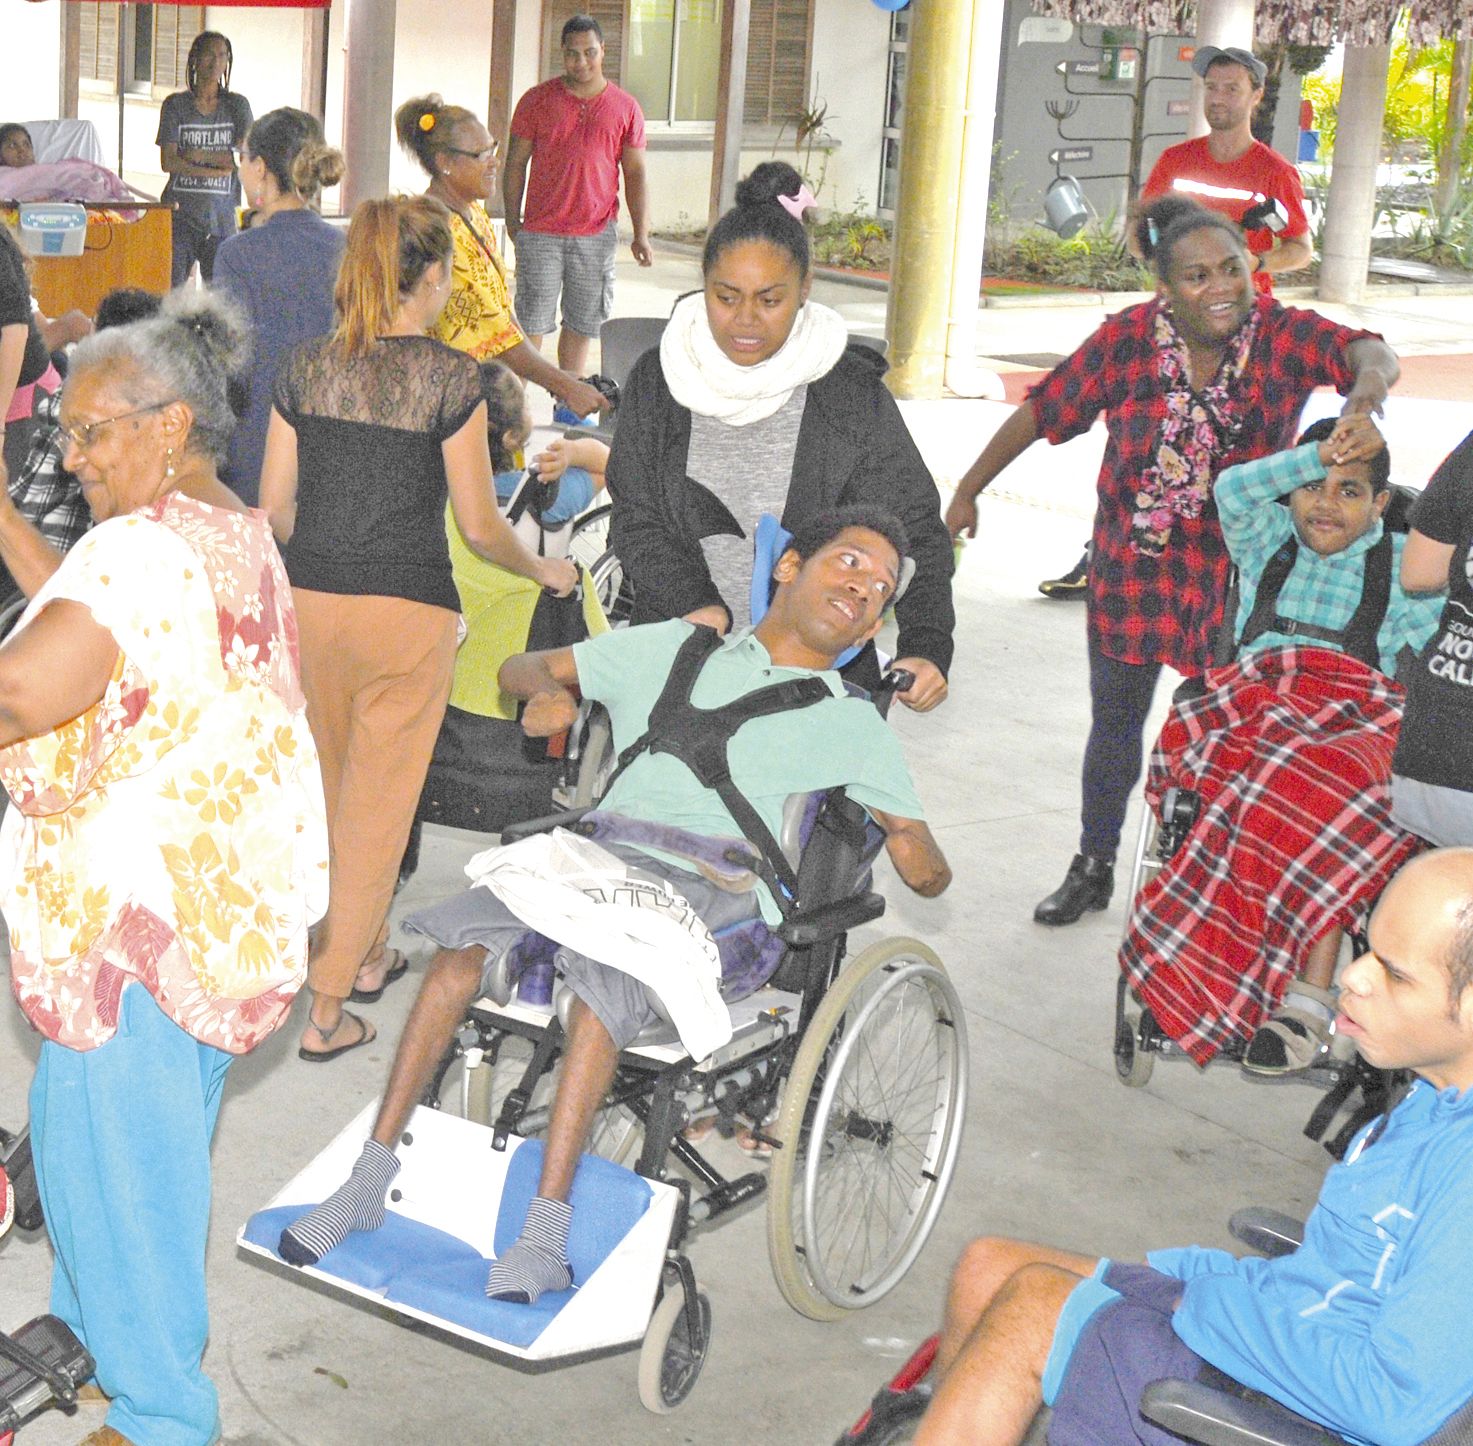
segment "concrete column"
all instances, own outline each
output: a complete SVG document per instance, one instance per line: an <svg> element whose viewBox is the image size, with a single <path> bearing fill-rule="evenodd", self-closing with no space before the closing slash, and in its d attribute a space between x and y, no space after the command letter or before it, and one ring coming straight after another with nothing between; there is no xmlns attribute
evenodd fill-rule
<svg viewBox="0 0 1473 1446"><path fill-rule="evenodd" d="M750 0L725 0L722 9L722 41L718 83L717 115L713 140L712 170L708 202L708 227L713 227L721 215L732 207L740 172L744 125L745 85L749 46Z"/></svg>
<svg viewBox="0 0 1473 1446"><path fill-rule="evenodd" d="M1326 204L1318 295L1324 301L1354 304L1363 298L1367 277L1375 203L1376 173L1380 158L1390 52L1388 45L1346 48L1331 175Z"/></svg>
<svg viewBox="0 0 1473 1446"><path fill-rule="evenodd" d="M957 189L954 253L950 287L944 376L947 389L959 396L1003 398L1002 382L996 374L977 366L977 339L980 317L980 291L988 214L989 190L998 75L1006 18L993 6L977 2L973 7L971 42L963 132L960 182Z"/></svg>
<svg viewBox="0 0 1473 1446"><path fill-rule="evenodd" d="M343 148L346 170L342 191L342 210L346 215L362 200L387 193L392 139L393 81L396 17L396 0L353 0L348 13L344 89Z"/></svg>
<svg viewBox="0 0 1473 1446"><path fill-rule="evenodd" d="M902 398L940 397L943 389L951 279L955 263L957 188L960 180L974 0L928 0L915 8L909 55L893 260L886 330L891 346L892 367L886 379L895 395Z"/></svg>
<svg viewBox="0 0 1473 1446"><path fill-rule="evenodd" d="M1198 0L1197 8L1198 20L1196 40L1198 46L1215 45L1223 48L1236 47L1253 51L1255 0ZM1204 135L1208 130L1203 110L1203 92L1201 79L1193 77L1188 130L1189 138Z"/></svg>

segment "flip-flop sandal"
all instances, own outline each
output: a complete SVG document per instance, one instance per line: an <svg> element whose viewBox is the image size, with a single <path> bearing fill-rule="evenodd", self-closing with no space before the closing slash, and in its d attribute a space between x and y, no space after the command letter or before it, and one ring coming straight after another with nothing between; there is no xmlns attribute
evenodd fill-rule
<svg viewBox="0 0 1473 1446"><path fill-rule="evenodd" d="M770 1159L773 1152L772 1147L763 1140L758 1138L752 1128L744 1128L732 1137L740 1151L750 1158L760 1160ZM765 1130L767 1126L762 1126L761 1129Z"/></svg>
<svg viewBox="0 0 1473 1446"><path fill-rule="evenodd" d="M359 1026L359 1036L347 1043L321 1051L310 1050L303 1046L299 1046L298 1057L304 1061L317 1063L326 1062L374 1041L377 1031L364 1019L343 1009L337 1024L329 1031L325 1031L309 1018L308 1025L324 1042L329 1041L340 1032L345 1022L351 1020Z"/></svg>
<svg viewBox="0 0 1473 1446"><path fill-rule="evenodd" d="M681 1139L693 1146L698 1146L707 1142L716 1130L719 1122L719 1116L715 1111L709 1114L697 1116L681 1131Z"/></svg>
<svg viewBox="0 0 1473 1446"><path fill-rule="evenodd" d="M371 990L364 990L355 987L350 993L349 998L350 1002L367 1003L375 1003L381 998L388 986L404 976L409 970L409 962L402 952L397 950L389 950L395 960L384 974L382 981L378 988Z"/></svg>

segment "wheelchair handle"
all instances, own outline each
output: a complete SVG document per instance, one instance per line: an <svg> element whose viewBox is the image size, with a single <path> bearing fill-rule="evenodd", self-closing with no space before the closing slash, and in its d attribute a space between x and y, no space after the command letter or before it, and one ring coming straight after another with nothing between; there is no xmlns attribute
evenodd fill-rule
<svg viewBox="0 0 1473 1446"><path fill-rule="evenodd" d="M878 691L882 693L899 694L908 691L914 684L916 680L914 674L908 670L900 668L891 668L883 677Z"/></svg>

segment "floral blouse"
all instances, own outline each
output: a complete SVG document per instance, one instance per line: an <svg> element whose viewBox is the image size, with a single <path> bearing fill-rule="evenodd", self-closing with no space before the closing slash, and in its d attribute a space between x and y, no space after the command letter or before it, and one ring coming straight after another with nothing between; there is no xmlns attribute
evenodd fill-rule
<svg viewBox="0 0 1473 1446"><path fill-rule="evenodd" d="M504 267L490 219L479 202L468 207L469 223L458 214L452 212L451 223L454 240L451 296L430 334L455 349L469 354L477 361L495 359L524 339L513 315Z"/></svg>
<svg viewBox="0 0 1473 1446"><path fill-rule="evenodd" d="M8 926L14 992L26 1017L48 1039L81 1051L104 1045L116 1032L121 989L134 979L148 989L163 1011L195 1039L235 1054L250 1050L281 1023L306 973L307 925L325 912L328 880L325 812L316 750L306 722L290 588L263 512L233 513L172 493L145 511L105 522L84 536L27 608L22 627L53 600L79 601L119 644L119 660L103 699L69 724L0 750L0 778L13 803L0 826L0 903Z"/></svg>

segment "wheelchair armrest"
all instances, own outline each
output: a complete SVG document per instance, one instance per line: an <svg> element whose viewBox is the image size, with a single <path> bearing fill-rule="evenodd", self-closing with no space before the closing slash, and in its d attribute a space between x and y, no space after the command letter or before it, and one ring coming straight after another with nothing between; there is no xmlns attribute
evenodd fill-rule
<svg viewBox="0 0 1473 1446"><path fill-rule="evenodd" d="M500 833L501 843L511 843L541 833L548 832L557 827L569 827L581 819L593 809L589 806L507 825Z"/></svg>
<svg viewBox="0 0 1473 1446"><path fill-rule="evenodd" d="M1259 1398L1246 1399L1200 1382L1166 1379L1149 1384L1141 1396L1140 1411L1146 1419L1200 1446L1344 1446L1345 1439L1308 1421L1279 1404Z"/></svg>
<svg viewBox="0 0 1473 1446"><path fill-rule="evenodd" d="M1274 1258L1290 1254L1303 1243L1304 1221L1278 1211L1261 1207L1250 1207L1234 1212L1228 1225L1234 1237L1262 1256Z"/></svg>
<svg viewBox="0 0 1473 1446"><path fill-rule="evenodd" d="M808 947L828 940L881 916L886 908L883 897L873 892L865 892L836 902L797 912L786 920L777 930L780 937L789 944L798 947Z"/></svg>

